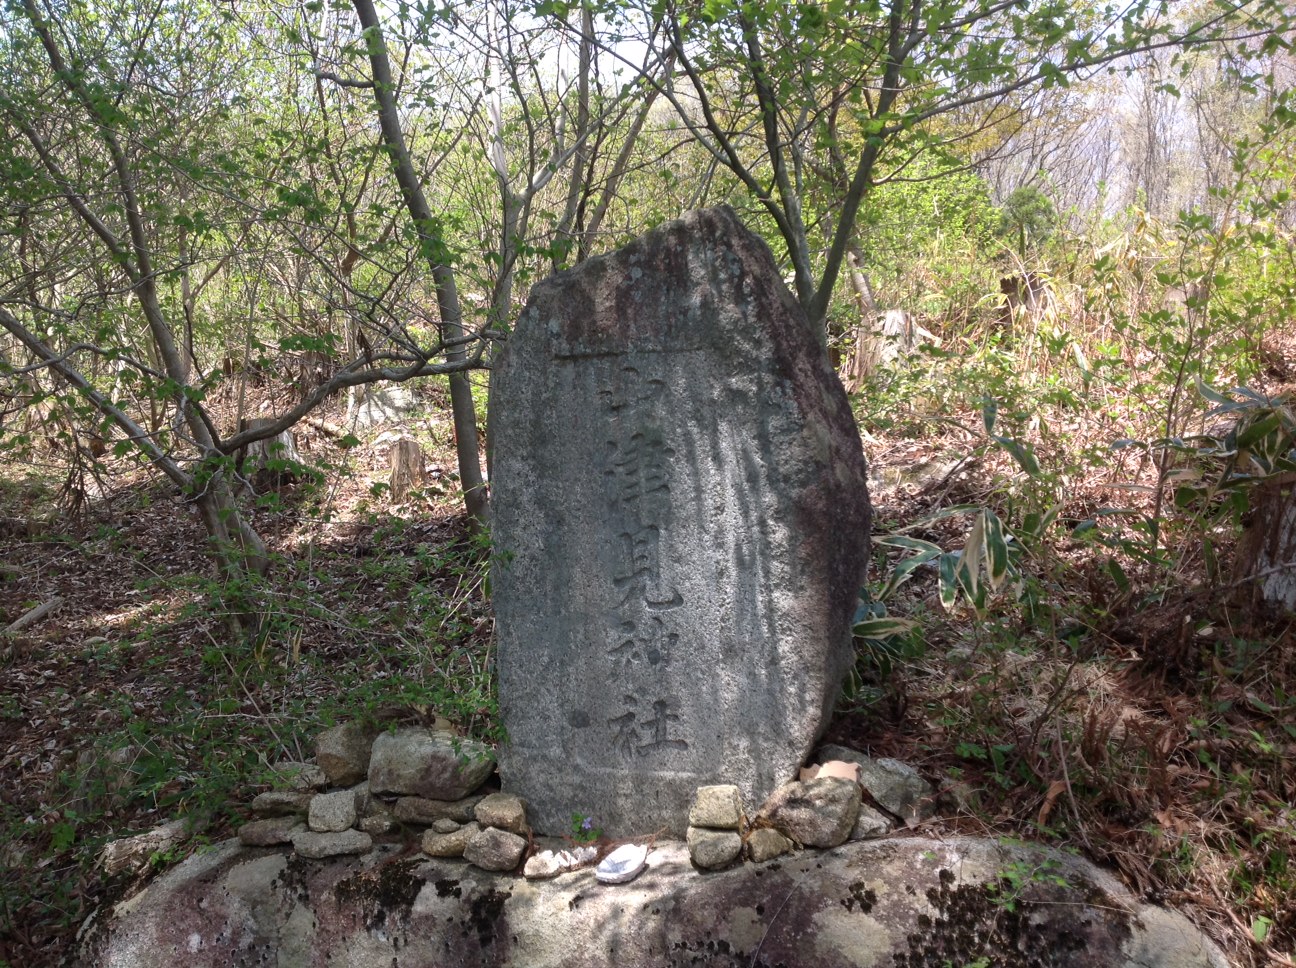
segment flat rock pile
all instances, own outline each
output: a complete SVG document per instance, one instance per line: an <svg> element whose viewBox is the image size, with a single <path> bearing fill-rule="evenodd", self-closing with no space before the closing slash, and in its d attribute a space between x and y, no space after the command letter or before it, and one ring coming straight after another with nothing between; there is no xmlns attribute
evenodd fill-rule
<svg viewBox="0 0 1296 968"><path fill-rule="evenodd" d="M301 856L315 860L371 852L377 836L415 841L429 858L463 858L481 870L522 873L530 879L543 879L590 865L611 847L537 839L528 823L526 802L514 794L488 789L495 776L492 749L444 730L410 726L382 734L354 722L329 729L318 737L315 763L284 762L276 768L286 788L259 794L250 805L259 818L242 826L238 837L246 846L267 847L288 844ZM934 813L934 791L914 770L896 761L875 760L848 748L828 746L819 750L819 764L802 771L802 779L784 784L750 816L746 811L737 784L699 786L691 808L686 840L693 864L700 870L718 870L744 859L761 864L799 847L830 848L850 841L882 836L898 826L920 822Z"/></svg>

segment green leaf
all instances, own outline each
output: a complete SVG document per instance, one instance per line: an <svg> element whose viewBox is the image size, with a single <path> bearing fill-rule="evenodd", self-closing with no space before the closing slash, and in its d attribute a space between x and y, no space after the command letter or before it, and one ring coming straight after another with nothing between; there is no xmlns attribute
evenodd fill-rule
<svg viewBox="0 0 1296 968"><path fill-rule="evenodd" d="M1251 423L1238 435L1237 444L1238 448L1252 447L1280 426L1280 419L1277 414L1271 412Z"/></svg>
<svg viewBox="0 0 1296 968"><path fill-rule="evenodd" d="M988 509L981 512L984 523L986 573L991 589L997 591L1000 586L1009 573L1010 567L1009 547L1001 520Z"/></svg>
<svg viewBox="0 0 1296 968"><path fill-rule="evenodd" d="M927 563L941 553L938 548L933 554L925 552L915 555L900 562L894 567L886 585L879 596L883 601L888 600L900 586L908 580L918 568Z"/></svg>
<svg viewBox="0 0 1296 968"><path fill-rule="evenodd" d="M957 574L961 555L957 552L950 552L943 555L939 562L939 593L942 606L947 609L952 609L956 602L959 586Z"/></svg>
<svg viewBox="0 0 1296 968"><path fill-rule="evenodd" d="M975 605L980 597L979 578L985 543L985 526L984 513L977 515L968 537L966 545L959 559L957 571L959 582Z"/></svg>
<svg viewBox="0 0 1296 968"><path fill-rule="evenodd" d="M943 549L934 543L926 540L913 538L898 534L889 534L874 537L874 543L881 546L898 548L925 554L931 557L943 553Z"/></svg>
<svg viewBox="0 0 1296 968"><path fill-rule="evenodd" d="M1114 559L1109 558L1106 562L1106 568L1121 593L1128 593L1131 587L1130 581L1120 564Z"/></svg>
<svg viewBox="0 0 1296 968"><path fill-rule="evenodd" d="M1210 402L1217 405L1230 405L1234 403L1231 399L1216 390L1202 380L1199 376L1195 376L1196 387L1200 395Z"/></svg>
<svg viewBox="0 0 1296 968"><path fill-rule="evenodd" d="M1253 920L1251 929L1255 942L1263 944L1268 936L1274 922L1269 918L1263 915L1259 915Z"/></svg>
<svg viewBox="0 0 1296 968"><path fill-rule="evenodd" d="M993 437L993 439L1009 453L1023 470L1030 476L1037 476L1040 472L1040 467L1034 455L1032 445L1007 437Z"/></svg>
<svg viewBox="0 0 1296 968"><path fill-rule="evenodd" d="M891 617L885 617L866 620L855 624L851 630L856 637L867 639L884 640L904 635L911 631L917 626L913 620Z"/></svg>
<svg viewBox="0 0 1296 968"><path fill-rule="evenodd" d="M72 846L76 838L76 823L61 820L51 828L51 846L54 851L63 851Z"/></svg>
<svg viewBox="0 0 1296 968"><path fill-rule="evenodd" d="M982 415L984 428L987 435L993 435L994 427L997 419L998 405L996 401L987 395L983 397L982 406Z"/></svg>

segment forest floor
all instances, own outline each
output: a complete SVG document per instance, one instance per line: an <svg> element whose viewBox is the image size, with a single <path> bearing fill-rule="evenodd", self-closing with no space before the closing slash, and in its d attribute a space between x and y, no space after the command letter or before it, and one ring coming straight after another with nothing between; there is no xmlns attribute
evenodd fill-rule
<svg viewBox="0 0 1296 968"><path fill-rule="evenodd" d="M174 494L125 465L108 464L102 484L69 471L64 460L0 465L0 628L42 603L58 602L53 612L0 643L0 967L39 968L68 958L78 925L102 902L129 890L199 845L230 836L280 760L309 758L314 732L343 718L414 721L445 717L466 733L492 737L491 618L486 593L487 549L468 535L455 496L451 443L445 423L428 419L411 428L427 453L432 482L405 505L393 506L385 489L390 434L375 433L347 450L330 434L302 426L297 439L306 460L329 465L321 484L285 486L256 516L277 557L268 582L234 589L214 577L196 518ZM1003 595L985 610L941 606L935 567L923 567L886 604L919 624L902 642L862 647L859 675L830 728L829 738L913 764L942 791L941 810L922 832L1015 837L1073 848L1117 872L1135 893L1182 909L1226 948L1237 965L1285 964L1296 942L1296 777L1296 624L1238 597L1238 588L1202 589L1182 579L1121 585L1065 530L1021 564L1030 609ZM905 532L949 550L965 542L971 515L949 509L1003 504L1001 481L1014 467L1002 450L969 450L967 435L946 421L866 432L878 533ZM104 843L183 815L192 821L193 838L143 869L107 877L97 862ZM227 618L234 604L260 617L253 631L234 637ZM870 585L883 586L896 560L878 552ZM1096 482L1077 482L1070 503L1094 505Z"/></svg>

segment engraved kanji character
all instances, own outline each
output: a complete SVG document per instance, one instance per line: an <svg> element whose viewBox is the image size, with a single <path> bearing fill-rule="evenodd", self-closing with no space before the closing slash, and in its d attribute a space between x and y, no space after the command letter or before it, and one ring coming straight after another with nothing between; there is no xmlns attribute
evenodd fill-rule
<svg viewBox="0 0 1296 968"><path fill-rule="evenodd" d="M679 716L670 711L670 703L666 700L657 700L652 703L653 718L642 725L651 738L637 748L641 755L653 749L676 749L683 750L688 748L687 742L682 740L673 740L668 737L671 724L679 722Z"/></svg>

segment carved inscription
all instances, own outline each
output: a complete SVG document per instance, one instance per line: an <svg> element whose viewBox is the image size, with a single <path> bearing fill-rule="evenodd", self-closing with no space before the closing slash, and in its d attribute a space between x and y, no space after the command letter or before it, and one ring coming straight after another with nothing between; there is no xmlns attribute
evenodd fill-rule
<svg viewBox="0 0 1296 968"><path fill-rule="evenodd" d="M683 596L670 580L662 551L670 520L670 462L674 455L659 418L664 409L665 382L643 376L634 366L622 366L600 393L610 425L604 470L619 565L611 576L611 597L616 603L608 617L608 670L623 689L620 714L606 721L613 731L612 750L626 762L664 750L686 750L689 744L678 736L678 703L670 694L663 679L681 642L674 615L684 604Z"/></svg>

